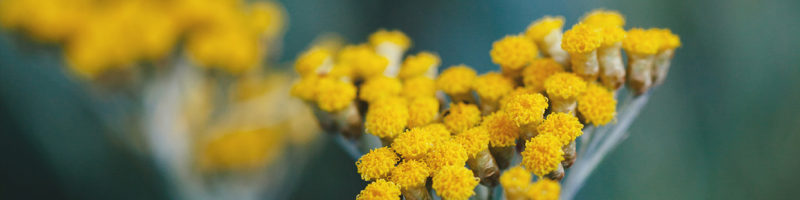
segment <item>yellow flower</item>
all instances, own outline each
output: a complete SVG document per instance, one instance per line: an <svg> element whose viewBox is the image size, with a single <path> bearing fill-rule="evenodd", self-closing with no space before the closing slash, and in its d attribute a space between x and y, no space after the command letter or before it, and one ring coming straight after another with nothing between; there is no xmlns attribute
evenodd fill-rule
<svg viewBox="0 0 800 200"><path fill-rule="evenodd" d="M622 47L624 49L629 53L647 55L652 55L656 53L661 46L660 41L661 41L654 32L648 31L639 28L635 28L628 31L625 39L623 40Z"/></svg>
<svg viewBox="0 0 800 200"><path fill-rule="evenodd" d="M424 51L419 53L415 56L408 56L403 62L398 75L400 78L405 79L411 78L424 75L431 67L437 67L441 64L441 60L437 54L430 52Z"/></svg>
<svg viewBox="0 0 800 200"><path fill-rule="evenodd" d="M380 76L388 65L388 60L380 55L377 55L373 49L367 45L363 44L359 45L352 45L344 47L339 53L338 60L338 64L351 66L356 74L360 77L365 79Z"/></svg>
<svg viewBox="0 0 800 200"><path fill-rule="evenodd" d="M402 85L399 80L395 78L391 78L383 76L379 76L372 79L366 81L361 85L359 97L362 100L369 102L373 102L378 100L382 98L389 97L398 96L402 89Z"/></svg>
<svg viewBox="0 0 800 200"><path fill-rule="evenodd" d="M500 106L500 110L506 110L507 105L509 101L518 95L525 94L533 94L538 93L528 88L524 87L517 87L510 93L502 97L499 101Z"/></svg>
<svg viewBox="0 0 800 200"><path fill-rule="evenodd" d="M410 101L408 109L409 109L408 128L420 127L426 125L430 123L435 119L438 114L439 108L439 103L437 99L433 97L417 97Z"/></svg>
<svg viewBox="0 0 800 200"><path fill-rule="evenodd" d="M460 144L466 151L468 155L473 159L476 155L476 154L488 148L489 140L489 135L486 128L482 126L479 126L468 129L454 137L454 140Z"/></svg>
<svg viewBox="0 0 800 200"><path fill-rule="evenodd" d="M505 68L513 70L518 70L532 62L538 55L538 50L535 44L531 41L523 36L507 36L493 43L490 53L493 62Z"/></svg>
<svg viewBox="0 0 800 200"><path fill-rule="evenodd" d="M530 185L530 186L527 190L527 194L528 198L535 200L558 200L560 192L560 186L558 182L552 180L546 179L540 179L535 183Z"/></svg>
<svg viewBox="0 0 800 200"><path fill-rule="evenodd" d="M661 39L659 50L659 51L663 51L669 49L674 49L680 47L681 45L680 39L678 35L673 34L670 29L664 29L654 28L649 30L647 30L653 32L654 36Z"/></svg>
<svg viewBox="0 0 800 200"><path fill-rule="evenodd" d="M599 31L602 35L602 41L601 45L602 47L606 47L611 46L619 42L623 41L626 36L626 31L620 27L612 26L607 26L605 27L601 27Z"/></svg>
<svg viewBox="0 0 800 200"><path fill-rule="evenodd" d="M477 78L477 74L474 69L462 64L463 65L453 66L443 71L437 79L436 84L437 89L443 90L446 94L460 94L470 92L472 89L473 81Z"/></svg>
<svg viewBox="0 0 800 200"><path fill-rule="evenodd" d="M405 160L395 167L392 171L390 178L391 181L398 184L403 188L416 187L423 186L426 180L430 175L431 171L425 162L418 160Z"/></svg>
<svg viewBox="0 0 800 200"><path fill-rule="evenodd" d="M480 122L481 118L481 113L477 106L473 104L457 103L451 103L449 113L443 117L443 122L450 132L456 134L460 133L465 130L471 128L475 126Z"/></svg>
<svg viewBox="0 0 800 200"><path fill-rule="evenodd" d="M539 92L545 91L544 83L547 78L556 73L564 71L563 67L551 58L535 59L531 64L523 70L523 81L524 85L534 91Z"/></svg>
<svg viewBox="0 0 800 200"><path fill-rule="evenodd" d="M467 151L457 142L453 140L449 140L447 141L441 142L434 145L429 151L425 161L429 166L431 170L435 173L447 166L452 166L463 167L468 159Z"/></svg>
<svg viewBox="0 0 800 200"><path fill-rule="evenodd" d="M519 136L520 129L515 122L508 114L503 111L498 111L488 116L484 117L482 124L487 130L490 137L490 142L493 147L503 147L512 146L516 145L515 141Z"/></svg>
<svg viewBox="0 0 800 200"><path fill-rule="evenodd" d="M306 51L300 55L295 63L295 70L303 77L311 75L316 74L319 67L323 65L326 61L326 60L330 62L331 56L330 52L323 48L314 47Z"/></svg>
<svg viewBox="0 0 800 200"><path fill-rule="evenodd" d="M256 35L240 26L234 25L229 25L221 27L194 32L188 36L186 47L194 60L203 66L208 67L217 67L233 74L239 74L252 68L258 63L260 51Z"/></svg>
<svg viewBox="0 0 800 200"><path fill-rule="evenodd" d="M390 138L402 133L406 126L409 116L408 109L405 104L400 104L402 105L385 103L378 106L370 106L370 108L366 115L365 122L365 127L367 132L382 138Z"/></svg>
<svg viewBox="0 0 800 200"><path fill-rule="evenodd" d="M379 179L374 182L370 183L367 187L358 194L356 198L358 200L400 200L401 191L400 190L400 185L396 184L392 182L386 181L383 179Z"/></svg>
<svg viewBox="0 0 800 200"><path fill-rule="evenodd" d="M424 159L429 150L434 144L435 138L427 132L427 130L418 128L414 128L401 134L392 142L391 146L398 154L402 155L404 159Z"/></svg>
<svg viewBox="0 0 800 200"><path fill-rule="evenodd" d="M417 97L435 97L436 88L435 81L429 78L422 76L418 76L413 78L407 79L403 82L402 90L400 94L402 96L409 99L413 99Z"/></svg>
<svg viewBox="0 0 800 200"><path fill-rule="evenodd" d="M525 34L529 39L534 41L539 42L543 41L545 37L549 34L555 29L559 29L559 30L563 27L564 21L564 17L560 16L553 17L551 16L546 16L531 23L526 30Z"/></svg>
<svg viewBox="0 0 800 200"><path fill-rule="evenodd" d="M329 112L335 112L340 111L348 107L355 98L356 96L356 88L353 84L332 78L323 78L317 83L318 87L317 102L319 107L323 110Z"/></svg>
<svg viewBox="0 0 800 200"><path fill-rule="evenodd" d="M450 140L451 136L451 134L444 125L445 124L437 123L433 123L425 126L420 129L425 129L428 133L434 137L436 142L442 142Z"/></svg>
<svg viewBox="0 0 800 200"><path fill-rule="evenodd" d="M212 169L229 170L254 170L261 166L273 162L280 154L284 143L281 137L281 134L270 129L263 128L261 129L239 129L224 133L210 140L205 146L202 152L201 158L204 165Z"/></svg>
<svg viewBox="0 0 800 200"><path fill-rule="evenodd" d="M552 98L571 99L575 98L585 92L587 83L580 77L572 73L564 72L560 72L550 76L545 82L545 87L548 95Z"/></svg>
<svg viewBox="0 0 800 200"><path fill-rule="evenodd" d="M503 188L507 189L523 190L527 189L531 182L532 178L532 174L521 167L517 166L511 168L502 174L499 179L501 184Z"/></svg>
<svg viewBox="0 0 800 200"><path fill-rule="evenodd" d="M387 31L387 30L382 29L370 35L368 40L372 46L377 46L385 42L389 42L399 46L404 50L408 49L411 45L411 40L405 34L398 30Z"/></svg>
<svg viewBox="0 0 800 200"><path fill-rule="evenodd" d="M283 33L281 32L285 29L286 15L285 9L278 1L255 1L250 6L251 9L250 14L250 26L258 33L268 39L272 39Z"/></svg>
<svg viewBox="0 0 800 200"><path fill-rule="evenodd" d="M356 163L358 173L360 173L363 180L369 181L379 179L383 179L390 175L391 170L395 167L395 164L399 161L399 157L398 157L393 150L387 147L380 148L374 149L368 153L360 157Z"/></svg>
<svg viewBox="0 0 800 200"><path fill-rule="evenodd" d="M579 23L572 27L572 29L565 32L563 36L562 41L561 48L570 53L587 53L596 50L601 44L603 36L598 28L584 24Z"/></svg>
<svg viewBox="0 0 800 200"><path fill-rule="evenodd" d="M449 166L444 168L433 177L433 182L432 187L436 192L439 195L448 200L466 200L475 194L474 189L479 182L479 178L474 177L472 171L462 166Z"/></svg>
<svg viewBox="0 0 800 200"><path fill-rule="evenodd" d="M494 72L490 72L485 74L478 77L475 81L473 87L478 94L482 100L497 101L503 96L509 93L513 90L514 86L514 81L506 77L499 73Z"/></svg>
<svg viewBox="0 0 800 200"><path fill-rule="evenodd" d="M539 135L551 135L557 138L564 146L570 142L575 140L579 136L583 134L582 130L583 126L576 117L570 114L557 112L558 113L552 113L548 115L546 120L541 124L537 128Z"/></svg>
<svg viewBox="0 0 800 200"><path fill-rule="evenodd" d="M302 78L293 85L290 92L291 95L299 98L306 101L314 101L317 99L318 89L318 83L320 78L316 76L308 76L303 78Z"/></svg>
<svg viewBox="0 0 800 200"><path fill-rule="evenodd" d="M611 26L616 27L623 27L625 24L625 19L623 15L616 11L612 11L601 9L597 9L585 14L582 18L581 22L585 24L591 25L599 27L607 27Z"/></svg>
<svg viewBox="0 0 800 200"><path fill-rule="evenodd" d="M586 121L586 123L592 123L596 125L604 125L610 122L614 117L616 113L616 106L617 102L610 91L603 87L595 84L590 84L587 88L586 93L578 98L578 110Z"/></svg>
<svg viewBox="0 0 800 200"><path fill-rule="evenodd" d="M546 110L548 106L546 98L540 94L536 93L534 94L524 94L518 95L514 97L508 102L505 110L508 114L517 124L519 126L530 124L537 124L543 120L544 111Z"/></svg>
<svg viewBox="0 0 800 200"><path fill-rule="evenodd" d="M526 142L526 149L521 153L523 157L521 164L529 171L539 176L543 176L557 169L559 163L564 160L563 155L562 144L559 139L552 135L540 134Z"/></svg>

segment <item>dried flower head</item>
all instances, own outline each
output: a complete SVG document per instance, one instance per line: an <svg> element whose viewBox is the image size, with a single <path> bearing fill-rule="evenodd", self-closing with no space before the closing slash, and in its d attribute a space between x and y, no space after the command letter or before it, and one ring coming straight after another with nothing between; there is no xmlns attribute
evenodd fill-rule
<svg viewBox="0 0 800 200"><path fill-rule="evenodd" d="M583 134L582 130L583 126L576 117L570 114L557 112L558 113L552 113L548 115L546 120L541 124L537 128L539 135L550 135L555 136L564 146L570 142L575 140L579 136Z"/></svg>
<svg viewBox="0 0 800 200"><path fill-rule="evenodd" d="M530 40L522 36L515 36L509 35L493 43L490 53L493 62L505 68L513 70L517 70L529 64L532 60L536 58L538 54L538 50L535 44Z"/></svg>
<svg viewBox="0 0 800 200"><path fill-rule="evenodd" d="M390 138L402 133L406 126L409 115L406 104L396 103L385 103L371 106L366 115L365 122L365 127L367 132L382 138Z"/></svg>
<svg viewBox="0 0 800 200"><path fill-rule="evenodd" d="M369 36L369 43L373 46L377 46L385 42L389 42L396 45L400 46L403 50L408 49L411 45L411 39L402 32L398 30L393 30L389 31L382 29L374 33Z"/></svg>
<svg viewBox="0 0 800 200"><path fill-rule="evenodd" d="M616 114L616 106L617 102L614 98L612 93L607 89L596 84L589 84L586 91L582 96L578 97L578 110L586 121L586 123L592 123L596 125L604 125L610 122Z"/></svg>
<svg viewBox="0 0 800 200"><path fill-rule="evenodd" d="M425 162L418 160L405 160L395 167L392 171L390 178L391 181L398 184L403 188L418 187L424 184L426 180L430 175L431 171Z"/></svg>
<svg viewBox="0 0 800 200"><path fill-rule="evenodd" d="M488 116L484 117L482 124L487 129L490 139L491 146L496 147L503 147L512 146L516 145L516 140L519 136L520 129L515 122L508 114L503 111L498 111Z"/></svg>
<svg viewBox="0 0 800 200"><path fill-rule="evenodd" d="M626 35L627 34L625 30L620 27L614 26L605 26L607 27L602 27L600 28L600 32L603 38L602 41L601 46L605 47L614 45L617 43L621 42L625 39Z"/></svg>
<svg viewBox="0 0 800 200"><path fill-rule="evenodd" d="M457 134L469 128L476 126L480 122L481 118L481 113L477 106L473 104L457 103L450 103L450 109L449 114L443 117L443 122L450 132Z"/></svg>
<svg viewBox="0 0 800 200"><path fill-rule="evenodd" d="M299 98L306 101L315 101L317 97L318 91L318 83L320 78L317 76L308 76L303 78L302 78L293 85L290 92L291 95Z"/></svg>
<svg viewBox="0 0 800 200"><path fill-rule="evenodd" d="M406 79L405 80L402 85L402 89L400 95L406 98L411 99L418 97L435 97L436 88L435 81L429 78L422 76L417 76L417 77Z"/></svg>
<svg viewBox="0 0 800 200"><path fill-rule="evenodd" d="M437 99L433 97L418 97L411 100L408 108L409 112L408 125L409 128L420 127L426 125L430 123L435 119L438 114L439 108L439 103Z"/></svg>
<svg viewBox="0 0 800 200"><path fill-rule="evenodd" d="M541 179L536 182L530 185L526 191L528 198L538 200L558 200L560 192L560 186L558 182L552 180L546 179Z"/></svg>
<svg viewBox="0 0 800 200"><path fill-rule="evenodd" d="M554 30L558 29L559 31L563 27L564 23L564 17L560 16L553 17L551 16L545 16L531 23L526 30L525 35L530 39L537 42L543 41L545 37L549 34Z"/></svg>
<svg viewBox="0 0 800 200"><path fill-rule="evenodd" d="M433 181L432 188L441 196L445 199L452 200L466 200L470 197L475 194L474 189L479 182L479 179L473 176L473 172L462 166L449 166L444 168L433 177Z"/></svg>
<svg viewBox="0 0 800 200"><path fill-rule="evenodd" d="M470 92L474 81L477 77L476 71L468 66L461 64L463 65L453 66L443 71L437 79L436 84L437 89L443 90L446 94L460 94Z"/></svg>
<svg viewBox="0 0 800 200"><path fill-rule="evenodd" d="M349 106L351 102L355 99L356 95L356 87L352 83L346 82L332 78L323 78L318 81L318 86L317 103L320 108L321 109L328 112L335 112L340 111L344 109Z"/></svg>
<svg viewBox="0 0 800 200"><path fill-rule="evenodd" d="M572 73L565 72L561 72L551 75L545 82L545 86L547 94L552 98L571 99L575 98L582 94L586 89L586 82L580 77Z"/></svg>
<svg viewBox="0 0 800 200"><path fill-rule="evenodd" d="M478 77L475 81L473 87L482 100L486 100L497 101L503 96L511 92L514 88L514 81L506 77L499 73L494 72L490 72L485 74Z"/></svg>
<svg viewBox="0 0 800 200"><path fill-rule="evenodd" d="M403 62L398 75L400 78L405 79L411 78L424 75L431 67L437 67L441 64L441 60L437 54L431 52L423 51L414 56L408 56Z"/></svg>
<svg viewBox="0 0 800 200"><path fill-rule="evenodd" d="M327 60L331 60L331 53L326 50L327 49L321 48L311 48L302 54L298 57L295 63L295 70L302 76L307 76L316 73L317 68L321 66Z"/></svg>
<svg viewBox="0 0 800 200"><path fill-rule="evenodd" d="M383 76L380 76L373 78L366 81L361 85L359 97L362 100L369 102L373 102L386 97L398 96L402 89L402 85L399 80L395 78L391 78Z"/></svg>
<svg viewBox="0 0 800 200"><path fill-rule="evenodd" d="M596 50L601 44L603 36L600 32L599 28L580 23L575 25L569 30L564 33L561 46L564 50L570 53L587 53Z"/></svg>
<svg viewBox="0 0 800 200"><path fill-rule="evenodd" d="M558 72L563 72L565 68L551 58L543 58L534 60L530 65L523 70L523 82L525 86L534 91L539 92L545 91L544 83L550 76Z"/></svg>
<svg viewBox="0 0 800 200"><path fill-rule="evenodd" d="M428 130L417 128L415 128L401 134L393 141L391 145L393 149L405 159L424 159L429 150L434 144L435 138L426 131Z"/></svg>
<svg viewBox="0 0 800 200"><path fill-rule="evenodd" d="M617 11L613 11L601 9L595 9L590 12L585 14L582 18L581 23L601 27L607 27L611 26L616 27L623 27L625 24L625 20L624 16Z"/></svg>
<svg viewBox="0 0 800 200"><path fill-rule="evenodd" d="M448 140L434 145L429 151L425 161L429 166L431 170L435 173L447 166L454 166L463 167L468 159L467 151L457 142L453 140Z"/></svg>
<svg viewBox="0 0 800 200"><path fill-rule="evenodd" d="M517 166L511 168L502 174L499 179L501 184L504 188L509 189L523 190L527 189L531 182L532 178L532 174L521 167Z"/></svg>
<svg viewBox="0 0 800 200"><path fill-rule="evenodd" d="M543 176L557 169L559 164L564 160L563 156L564 152L562 149L562 144L559 139L552 135L546 135L540 134L526 142L526 149L521 153L523 157L521 164L529 171L539 176Z"/></svg>
<svg viewBox="0 0 800 200"><path fill-rule="evenodd" d="M489 135L486 128L482 126L479 126L468 129L454 137L454 140L460 144L466 151L469 156L473 159L477 154L477 153L487 149L489 142Z"/></svg>
<svg viewBox="0 0 800 200"><path fill-rule="evenodd" d="M368 153L359 158L356 163L357 169L360 174L362 179L368 181L380 179L383 179L389 176L391 171L399 160L399 158L395 152L391 149L387 147L380 148L374 149Z"/></svg>
<svg viewBox="0 0 800 200"><path fill-rule="evenodd" d="M649 31L639 28L633 28L627 32L627 35L623 41L622 48L626 50L626 52L636 54L648 55L652 55L656 53L660 47L660 40L654 32Z"/></svg>
<svg viewBox="0 0 800 200"><path fill-rule="evenodd" d="M451 134L447 129L444 124L440 123L433 123L427 125L421 128L427 130L428 133L433 136L436 140L436 142L442 142L450 140L451 136Z"/></svg>
<svg viewBox="0 0 800 200"><path fill-rule="evenodd" d="M530 124L536 124L540 123L543 119L544 113L548 106L548 100L540 94L536 93L534 94L526 94L518 95L512 98L507 104L505 110L508 114L517 124L519 126Z"/></svg>
<svg viewBox="0 0 800 200"><path fill-rule="evenodd" d="M383 179L379 179L374 182L370 183L367 187L358 194L356 198L358 200L399 200L401 193L400 189L400 185L387 181Z"/></svg>
<svg viewBox="0 0 800 200"><path fill-rule="evenodd" d="M659 51L663 51L669 49L674 49L680 47L681 45L680 39L678 35L673 34L670 29L664 29L654 28L647 31L652 31L654 35L661 40L660 44Z"/></svg>

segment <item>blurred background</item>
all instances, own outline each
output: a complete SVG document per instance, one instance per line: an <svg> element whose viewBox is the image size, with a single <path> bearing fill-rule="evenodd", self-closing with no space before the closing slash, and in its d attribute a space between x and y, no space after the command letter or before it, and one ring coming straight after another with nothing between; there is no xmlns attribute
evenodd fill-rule
<svg viewBox="0 0 800 200"><path fill-rule="evenodd" d="M650 102L630 129L632 134L600 165L576 198L583 199L795 199L800 193L800 77L800 1L790 0L740 1L714 0L537 1L419 0L389 1L328 0L281 0L288 13L289 23L278 62L291 63L318 35L328 32L338 32L351 43L361 43L371 33L380 28L400 29L413 39L412 53L425 50L438 52L442 59L442 67L464 63L482 72L499 69L491 61L488 53L492 42L506 35L522 32L534 20L546 15L564 15L568 26L575 23L584 13L596 8L618 10L627 17L626 29L637 27L664 27L681 36L683 46L677 50L668 79L653 95ZM94 94L61 67L60 56L52 46L40 46L8 31L0 31L0 199L171 199L166 182L151 158L143 157L103 132L110 131L100 123L104 117L93 110ZM283 199L352 199L368 184L359 178L353 160L330 139L323 135L321 141L312 145L320 151L311 155L292 188L272 198Z"/></svg>

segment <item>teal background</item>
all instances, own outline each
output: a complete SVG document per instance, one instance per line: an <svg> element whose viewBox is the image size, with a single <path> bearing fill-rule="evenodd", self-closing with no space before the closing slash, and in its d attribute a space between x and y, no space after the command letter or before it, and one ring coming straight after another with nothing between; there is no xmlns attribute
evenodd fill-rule
<svg viewBox="0 0 800 200"><path fill-rule="evenodd" d="M401 29L414 40L412 54L425 49L441 54L444 67L464 63L484 72L499 69L491 61L488 53L492 42L506 35L522 32L530 22L545 15L563 15L571 25L584 13L596 8L619 10L627 16L627 27L665 27L680 35L684 46L677 51L668 79L653 95L650 102L630 129L632 135L603 162L576 198L583 199L796 199L800 193L800 63L800 2L795 0L735 1L720 0L584 1L484 1L472 0L428 1L282 0L290 15L290 28L285 37L283 61L289 62L318 35L325 32L338 32L354 43L363 42L368 34L380 28ZM64 73L59 66L59 50L53 46L34 45L13 34L2 32L0 39L0 199L167 199L163 178L157 173L151 160L140 157L104 133L111 131L98 123L103 118L92 111L93 93ZM321 151L308 166L298 187L283 197L291 199L352 199L367 183L359 179L354 162L331 141L324 143Z"/></svg>

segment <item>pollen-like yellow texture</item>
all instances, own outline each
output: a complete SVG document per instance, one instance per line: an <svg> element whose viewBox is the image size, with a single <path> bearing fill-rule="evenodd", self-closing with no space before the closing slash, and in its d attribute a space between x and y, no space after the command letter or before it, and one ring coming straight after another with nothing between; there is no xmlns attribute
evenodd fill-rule
<svg viewBox="0 0 800 200"><path fill-rule="evenodd" d="M300 56L297 59L295 63L295 70L303 77L316 73L317 68L323 64L326 59L330 59L331 55L328 51L322 48L312 48L305 52Z"/></svg>
<svg viewBox="0 0 800 200"><path fill-rule="evenodd" d="M336 79L332 78L322 78L318 83L317 103L320 108L321 109L328 112L335 112L340 111L348 107L353 100L355 99L356 95L356 88L353 84Z"/></svg>
<svg viewBox="0 0 800 200"><path fill-rule="evenodd" d="M409 112L408 127L411 128L420 127L428 124L432 122L439 113L439 102L436 98L432 97L418 97L411 100L408 108Z"/></svg>
<svg viewBox="0 0 800 200"><path fill-rule="evenodd" d="M435 138L436 142L442 142L450 140L451 136L451 134L444 125L445 124L439 123L433 123L427 125L421 128L427 130L427 132Z"/></svg>
<svg viewBox="0 0 800 200"><path fill-rule="evenodd" d="M623 27L625 24L625 19L623 15L616 11L612 11L601 9L597 9L588 13L582 18L581 23L599 27L606 27L610 26L619 27Z"/></svg>
<svg viewBox="0 0 800 200"><path fill-rule="evenodd" d="M511 92L514 88L514 81L506 77L499 73L494 72L490 72L485 74L478 77L475 81L473 87L482 100L497 101L503 96Z"/></svg>
<svg viewBox="0 0 800 200"><path fill-rule="evenodd" d="M400 190L400 185L392 182L387 181L383 179L379 179L374 182L370 183L367 187L358 194L356 198L358 200L400 200L401 191Z"/></svg>
<svg viewBox="0 0 800 200"><path fill-rule="evenodd" d="M354 70L355 70L351 65L341 64L334 64L330 72L326 75L334 78L347 77L353 78L356 75Z"/></svg>
<svg viewBox="0 0 800 200"><path fill-rule="evenodd" d="M403 51L407 49L411 46L411 41L409 37L408 37L402 32L398 30L387 31L387 30L382 29L370 35L368 39L370 44L373 46L377 46L385 42L390 42L401 47Z"/></svg>
<svg viewBox="0 0 800 200"><path fill-rule="evenodd" d="M499 65L512 70L518 70L530 63L538 54L538 50L535 44L531 41L523 36L515 36L509 35L493 43L490 53L493 62Z"/></svg>
<svg viewBox="0 0 800 200"><path fill-rule="evenodd" d="M596 27L579 23L574 26L569 30L564 33L561 46L564 50L570 53L587 53L596 50L601 44L603 37L604 36L600 33L600 29Z"/></svg>
<svg viewBox="0 0 800 200"><path fill-rule="evenodd" d="M536 200L558 200L560 192L560 186L558 182L552 180L546 179L541 179L536 182L530 185L526 192L528 198Z"/></svg>
<svg viewBox="0 0 800 200"><path fill-rule="evenodd" d="M370 106L365 118L365 124L366 132L382 138L390 138L398 135L403 132L407 124L407 121L409 117L408 109L405 104L399 104L384 103L377 106Z"/></svg>
<svg viewBox="0 0 800 200"><path fill-rule="evenodd" d="M450 166L444 168L433 177L433 182L432 187L438 195L442 196L443 199L454 200L466 200L475 194L474 189L479 182L479 178L474 177L472 171L462 166Z"/></svg>
<svg viewBox="0 0 800 200"><path fill-rule="evenodd" d="M489 135L486 128L482 126L477 126L479 127L474 127L469 129L455 136L454 140L461 144L464 148L469 156L473 158L480 152L487 149L489 144Z"/></svg>
<svg viewBox="0 0 800 200"><path fill-rule="evenodd" d="M562 144L559 139L552 135L544 135L540 134L526 142L526 149L521 153L523 157L521 164L529 171L539 176L543 176L557 169L559 163L564 160L563 155Z"/></svg>
<svg viewBox="0 0 800 200"><path fill-rule="evenodd" d="M594 84L590 84L587 88L586 92L578 98L578 107L577 109L585 119L587 123L592 123L596 125L604 125L610 122L616 114L616 106L617 102L614 98L612 93L607 89L601 86Z"/></svg>
<svg viewBox="0 0 800 200"><path fill-rule="evenodd" d="M523 82L525 86L533 91L537 92L541 92L545 91L544 83L550 76L558 72L563 72L564 70L561 65L551 58L543 58L534 60L531 64L523 70Z"/></svg>
<svg viewBox="0 0 800 200"><path fill-rule="evenodd" d="M374 149L368 153L359 158L356 164L358 172L361 174L361 178L366 181L370 181L379 179L383 179L389 176L391 171L399 160L399 158L393 150L387 147L380 148Z"/></svg>
<svg viewBox="0 0 800 200"><path fill-rule="evenodd" d="M292 86L291 91L290 90L291 95L299 98L306 101L315 101L317 96L318 90L318 83L320 78L316 76L308 76L302 78Z"/></svg>
<svg viewBox="0 0 800 200"><path fill-rule="evenodd" d="M507 105L509 101L518 95L525 94L532 94L537 93L529 88L523 87L517 87L510 93L502 97L501 98L499 102L500 106L500 110L506 110Z"/></svg>
<svg viewBox="0 0 800 200"><path fill-rule="evenodd" d="M391 181L398 184L403 188L416 187L422 186L430 175L431 171L428 167L426 163L420 160L405 160L395 167L392 171L390 178Z"/></svg>
<svg viewBox="0 0 800 200"><path fill-rule="evenodd" d="M565 72L562 72L551 75L545 82L545 88L548 95L552 98L556 97L563 99L572 99L577 97L585 92L587 83L580 77L572 73Z"/></svg>
<svg viewBox="0 0 800 200"><path fill-rule="evenodd" d="M520 129L515 122L508 114L501 110L494 113L488 116L484 117L482 124L487 130L490 137L490 142L491 146L496 147L501 147L514 146L516 140L519 136Z"/></svg>
<svg viewBox="0 0 800 200"><path fill-rule="evenodd" d="M649 55L656 54L661 44L659 39L653 32L649 31L639 28L633 28L627 32L626 38L623 40L622 47L626 52L634 54Z"/></svg>
<svg viewBox="0 0 800 200"><path fill-rule="evenodd" d="M539 135L550 135L555 136L564 146L570 142L575 140L579 136L583 134L582 130L583 126L579 121L578 118L570 114L558 112L556 113L552 113L548 115L546 120L541 124L537 128Z"/></svg>
<svg viewBox="0 0 800 200"><path fill-rule="evenodd" d="M460 103L450 103L450 109L449 114L443 117L443 123L448 129L451 133L458 134L467 129L476 126L480 122L481 118L481 113L477 106L473 104L467 104L459 102Z"/></svg>
<svg viewBox="0 0 800 200"><path fill-rule="evenodd" d="M453 66L443 71L439 76L436 81L436 85L437 89L443 90L446 94L461 94L469 92L472 90L472 86L474 81L477 77L477 72L468 66L461 64L463 65Z"/></svg>
<svg viewBox="0 0 800 200"><path fill-rule="evenodd" d="M408 56L403 62L400 69L398 76L403 79L413 78L414 77L423 75L426 72L432 67L437 67L440 65L441 61L440 57L436 54L431 52L423 51L414 56Z"/></svg>
<svg viewBox="0 0 800 200"><path fill-rule="evenodd" d="M436 88L435 81L427 77L421 76L416 77L405 80L402 85L402 90L400 95L406 98L411 99L418 97L435 97Z"/></svg>
<svg viewBox="0 0 800 200"><path fill-rule="evenodd" d="M654 28L647 31L651 31L661 40L660 44L659 51L663 51L669 49L673 49L677 48L681 46L681 44L679 36L672 33L670 29L664 29Z"/></svg>
<svg viewBox="0 0 800 200"><path fill-rule="evenodd" d="M425 161L429 166L431 170L435 173L447 166L454 166L463 167L468 159L467 151L457 142L453 140L446 140L448 141L441 142L433 146L429 151Z"/></svg>
<svg viewBox="0 0 800 200"><path fill-rule="evenodd" d="M338 60L338 64L351 66L356 75L362 78L371 78L376 76L380 76L388 65L388 60L384 57L377 54L370 46L362 44L363 45L353 45L344 47L339 53Z"/></svg>
<svg viewBox="0 0 800 200"><path fill-rule="evenodd" d="M359 98L367 102L373 102L378 100L382 98L389 97L398 96L402 89L402 85L399 80L395 78L391 78L383 76L379 76L366 81L361 86L360 91Z"/></svg>
<svg viewBox="0 0 800 200"><path fill-rule="evenodd" d="M378 109L379 107L392 106L408 106L408 100L404 98L397 96L389 96L391 97L382 98L373 102L370 103L368 109L369 110L374 108Z"/></svg>
<svg viewBox="0 0 800 200"><path fill-rule="evenodd" d="M625 30L620 27L614 26L607 26L605 27L601 27L600 30L600 34L601 32L603 38L601 46L605 47L614 45L616 43L620 42L624 40L626 35L627 34Z"/></svg>
<svg viewBox="0 0 800 200"><path fill-rule="evenodd" d="M501 184L503 188L508 189L513 189L517 190L522 191L526 190L530 184L532 179L532 174L521 167L517 166L511 168L502 174L499 179Z"/></svg>
<svg viewBox="0 0 800 200"><path fill-rule="evenodd" d="M425 129L415 128L401 134L393 141L391 145L393 149L405 159L424 159L429 149L434 145L435 140Z"/></svg>
<svg viewBox="0 0 800 200"><path fill-rule="evenodd" d="M525 35L530 39L534 41L539 42L543 41L543 39L555 29L561 29L564 24L564 17L560 16L553 17L551 16L545 16L531 23L526 30Z"/></svg>
<svg viewBox="0 0 800 200"><path fill-rule="evenodd" d="M538 124L543 120L543 116L545 111L548 106L548 100L541 94L536 93L534 94L526 94L518 95L514 97L508 102L505 110L508 114L516 123L519 126L531 124Z"/></svg>

